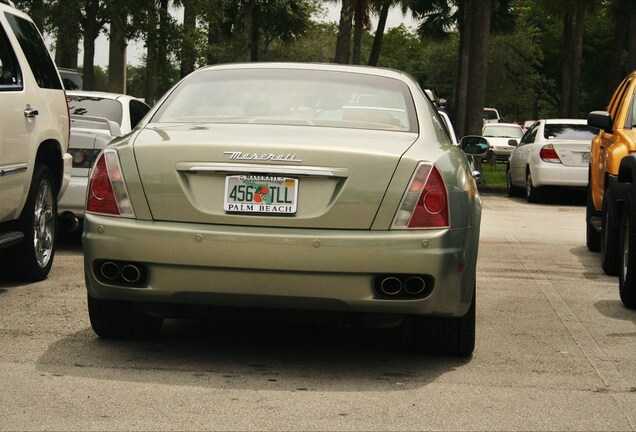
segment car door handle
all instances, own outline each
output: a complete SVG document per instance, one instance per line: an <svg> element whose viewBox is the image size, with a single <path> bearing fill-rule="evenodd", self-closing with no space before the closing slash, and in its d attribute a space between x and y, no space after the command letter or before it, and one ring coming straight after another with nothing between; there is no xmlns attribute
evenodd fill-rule
<svg viewBox="0 0 636 432"><path fill-rule="evenodd" d="M31 107L28 104L24 111L24 116L28 118L32 118L38 115L39 113L40 112L36 109Z"/></svg>

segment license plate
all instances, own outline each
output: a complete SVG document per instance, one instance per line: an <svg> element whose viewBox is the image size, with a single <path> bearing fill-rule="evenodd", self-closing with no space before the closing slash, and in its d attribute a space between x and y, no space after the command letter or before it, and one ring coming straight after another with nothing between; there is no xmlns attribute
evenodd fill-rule
<svg viewBox="0 0 636 432"><path fill-rule="evenodd" d="M297 209L298 185L298 179L283 177L248 175L226 176L225 186L224 209L227 212L271 214L295 214Z"/></svg>
<svg viewBox="0 0 636 432"><path fill-rule="evenodd" d="M582 153L582 162L585 163L589 163L589 157L590 157L589 153Z"/></svg>

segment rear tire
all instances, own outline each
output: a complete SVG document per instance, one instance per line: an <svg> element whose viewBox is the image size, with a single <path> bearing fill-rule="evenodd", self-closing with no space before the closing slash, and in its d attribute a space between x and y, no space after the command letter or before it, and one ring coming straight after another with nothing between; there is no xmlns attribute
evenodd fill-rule
<svg viewBox="0 0 636 432"><path fill-rule="evenodd" d="M636 199L630 194L624 208L620 225L619 244L618 262L619 292L621 300L626 307L632 309L636 309Z"/></svg>
<svg viewBox="0 0 636 432"><path fill-rule="evenodd" d="M526 198L528 203L539 203L541 199L541 191L533 185L532 176L529 169L526 175Z"/></svg>
<svg viewBox="0 0 636 432"><path fill-rule="evenodd" d="M597 212L594 206L590 186L588 186L587 200L586 209L586 244L589 251L595 252L599 252L601 249L601 238L600 234L594 227L590 221L592 217L596 215Z"/></svg>
<svg viewBox="0 0 636 432"><path fill-rule="evenodd" d="M614 276L618 275L618 230L614 223L611 222L615 219L612 210L612 206L608 204L609 200L609 190L604 195L601 218L602 216L602 227L600 236L601 240L600 244L601 254L601 264L604 271L607 275Z"/></svg>
<svg viewBox="0 0 636 432"><path fill-rule="evenodd" d="M99 336L106 339L147 339L157 335L163 323L163 318L152 316L144 313L136 309L133 303L124 301L96 299L88 296L88 309L91 325L95 333Z"/></svg>
<svg viewBox="0 0 636 432"><path fill-rule="evenodd" d="M16 228L24 234L24 238L11 252L6 254L7 264L6 272L9 277L20 280L36 282L46 279L52 266L55 252L57 227L57 195L54 188L53 175L48 167L40 163L36 163L26 202Z"/></svg>
<svg viewBox="0 0 636 432"><path fill-rule="evenodd" d="M517 197L521 195L522 189L513 185L511 175L509 164L507 164L506 174L507 184L507 193L509 197Z"/></svg>
<svg viewBox="0 0 636 432"><path fill-rule="evenodd" d="M425 354L468 357L473 353L475 345L475 338L476 316L475 309L476 295L474 290L471 304L466 314L460 317L418 316L412 316L405 323L405 329L408 333L407 342L414 353Z"/></svg>

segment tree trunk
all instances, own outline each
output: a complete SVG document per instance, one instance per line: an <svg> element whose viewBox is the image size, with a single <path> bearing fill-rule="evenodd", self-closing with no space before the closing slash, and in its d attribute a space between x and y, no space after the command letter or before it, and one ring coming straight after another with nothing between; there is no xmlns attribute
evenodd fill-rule
<svg viewBox="0 0 636 432"><path fill-rule="evenodd" d="M206 61L209 66L221 62L217 54L217 53L222 44L222 37L221 26L222 16L220 11L216 11L212 10L207 14L208 28L207 42L208 42Z"/></svg>
<svg viewBox="0 0 636 432"><path fill-rule="evenodd" d="M197 15L196 10L193 6L192 0L182 0L184 8L184 16L183 31L185 36L181 51L180 76L182 78L194 71L196 64L196 59L197 53L194 39L197 21Z"/></svg>
<svg viewBox="0 0 636 432"><path fill-rule="evenodd" d="M470 17L471 5L473 0L464 0L459 7L464 9L459 11L460 20L458 24L460 37L458 67L455 109L455 120L459 137L466 135L467 128L466 123L466 112L468 92L470 49L470 43L472 39L470 36L472 25Z"/></svg>
<svg viewBox="0 0 636 432"><path fill-rule="evenodd" d="M171 85L170 76L171 65L169 61L168 54L167 45L164 41L168 40L169 34L169 15L168 6L169 0L160 0L159 3L160 7L159 12L159 40L156 45L157 51L157 75L158 79L157 86L157 97L161 96L164 92L168 90Z"/></svg>
<svg viewBox="0 0 636 432"><path fill-rule="evenodd" d="M55 60L58 67L77 69L78 65L79 39L79 33L78 24L62 26L58 29L57 35L56 50Z"/></svg>
<svg viewBox="0 0 636 432"><path fill-rule="evenodd" d="M362 35L364 27L363 18L363 8L362 0L354 0L355 5L354 14L354 34L353 41L352 60L352 64L359 65L361 64L361 43Z"/></svg>
<svg viewBox="0 0 636 432"><path fill-rule="evenodd" d="M629 16L629 35L633 35L628 39L628 65L629 71L636 70L636 37L633 36L636 35L636 4L632 0L631 4L631 8Z"/></svg>
<svg viewBox="0 0 636 432"><path fill-rule="evenodd" d="M254 18L254 14L255 0L249 0L245 5L244 16L244 23L243 21L244 29L244 57L247 62L251 61L252 57L253 30Z"/></svg>
<svg viewBox="0 0 636 432"><path fill-rule="evenodd" d="M126 94L126 57L127 41L126 39L127 13L124 7L119 12L118 16L114 17L110 24L109 58L108 77L108 89L110 92Z"/></svg>
<svg viewBox="0 0 636 432"><path fill-rule="evenodd" d="M563 59L562 72L561 95L561 100L559 112L562 118L568 118L568 113L570 112L572 67L573 65L574 46L573 45L574 37L573 33L574 29L574 13L570 10L565 15L563 19Z"/></svg>
<svg viewBox="0 0 636 432"><path fill-rule="evenodd" d="M610 64L615 65L620 65L622 61L623 50L618 48L624 46L627 34L629 23L629 12L627 3L631 0L618 0L613 11L613 24L614 28L613 45L616 49L611 50ZM616 67L611 67L606 69L607 73L607 80L605 90L605 94L610 94L622 79L624 74L622 68Z"/></svg>
<svg viewBox="0 0 636 432"><path fill-rule="evenodd" d="M378 64L381 48L384 33L389 10L391 6L389 2L385 2L382 6L379 16L377 28L375 34L368 64L371 66L377 66Z"/></svg>
<svg viewBox="0 0 636 432"><path fill-rule="evenodd" d="M86 0L85 5L84 34L83 39L83 47L84 51L83 58L83 84L85 90L94 90L94 68L95 46L95 41L99 34L101 27L101 23L98 22L99 0Z"/></svg>
<svg viewBox="0 0 636 432"><path fill-rule="evenodd" d="M153 7L149 14L148 30L146 44L147 51L146 62L146 83L144 96L146 103L152 106L155 102L157 90L157 74L158 70L157 47L158 44L157 31L159 23L158 16L156 8Z"/></svg>
<svg viewBox="0 0 636 432"><path fill-rule="evenodd" d="M259 40L260 42L259 34L260 36L259 29L259 24L254 13L252 17L252 22L250 35L251 39L250 44L250 62L257 62L259 59Z"/></svg>
<svg viewBox="0 0 636 432"><path fill-rule="evenodd" d="M584 28L585 8L579 8L576 13L574 21L573 45L570 92L569 99L569 109L567 113L567 118L579 118L580 82L582 56L584 33Z"/></svg>
<svg viewBox="0 0 636 432"><path fill-rule="evenodd" d="M471 80L467 90L466 107L466 133L472 135L480 135L482 130L483 122L483 111L486 93L489 39L492 4L492 0L479 0L470 2L471 8L471 13L469 14L471 21L471 38L469 58L468 76Z"/></svg>
<svg viewBox="0 0 636 432"><path fill-rule="evenodd" d="M348 64L350 59L351 32L354 8L353 10L354 0L342 0L342 4L340 18L337 40L336 42L335 63L344 64Z"/></svg>

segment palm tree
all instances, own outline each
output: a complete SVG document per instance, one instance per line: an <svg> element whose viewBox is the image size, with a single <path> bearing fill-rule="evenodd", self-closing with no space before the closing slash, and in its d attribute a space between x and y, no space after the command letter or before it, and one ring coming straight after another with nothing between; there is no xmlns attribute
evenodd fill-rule
<svg viewBox="0 0 636 432"><path fill-rule="evenodd" d="M455 122L460 135L471 134L479 134L481 130L486 84L487 56L490 31L506 31L514 28L513 0L414 0L412 8L415 16L422 20L417 33L422 37L443 38L454 32L458 32L460 49L455 99Z"/></svg>
<svg viewBox="0 0 636 432"><path fill-rule="evenodd" d="M348 64L350 59L351 33L353 16L354 12L355 0L342 0L342 4L337 38L336 45L335 60L334 58L335 63Z"/></svg>
<svg viewBox="0 0 636 432"><path fill-rule="evenodd" d="M414 0L369 0L371 10L378 14L378 22L369 59L368 64L372 66L377 66L379 59L382 43L389 11L391 7L399 5L402 9L402 13L405 14L412 4Z"/></svg>
<svg viewBox="0 0 636 432"><path fill-rule="evenodd" d="M563 57L561 91L561 98L559 110L562 117L567 118L578 118L578 113L580 89L580 76L584 29L584 21L586 10L593 9L597 0L562 0L555 2L548 0L538 0L545 11L561 16L563 20Z"/></svg>

